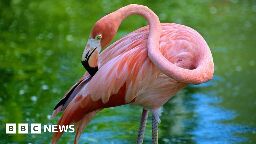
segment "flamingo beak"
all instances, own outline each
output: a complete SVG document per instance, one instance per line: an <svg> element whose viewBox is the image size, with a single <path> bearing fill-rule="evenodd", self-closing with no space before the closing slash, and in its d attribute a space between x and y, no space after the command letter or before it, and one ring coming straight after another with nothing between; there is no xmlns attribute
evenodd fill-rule
<svg viewBox="0 0 256 144"><path fill-rule="evenodd" d="M97 71L98 69L98 59L99 53L101 50L100 40L92 39L94 38L89 38L82 56L82 61L81 59L82 64L84 67L88 72L92 77Z"/></svg>

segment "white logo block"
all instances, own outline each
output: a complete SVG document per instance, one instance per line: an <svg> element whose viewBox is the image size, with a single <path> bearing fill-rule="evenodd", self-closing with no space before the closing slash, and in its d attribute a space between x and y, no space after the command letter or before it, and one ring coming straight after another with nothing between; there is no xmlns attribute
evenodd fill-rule
<svg viewBox="0 0 256 144"><path fill-rule="evenodd" d="M28 124L26 123L21 123L19 124L18 125L18 133L21 134L28 134Z"/></svg>
<svg viewBox="0 0 256 144"><path fill-rule="evenodd" d="M39 123L32 123L31 126L31 134L41 134L41 124Z"/></svg>
<svg viewBox="0 0 256 144"><path fill-rule="evenodd" d="M6 123L6 134L16 134L16 123Z"/></svg>

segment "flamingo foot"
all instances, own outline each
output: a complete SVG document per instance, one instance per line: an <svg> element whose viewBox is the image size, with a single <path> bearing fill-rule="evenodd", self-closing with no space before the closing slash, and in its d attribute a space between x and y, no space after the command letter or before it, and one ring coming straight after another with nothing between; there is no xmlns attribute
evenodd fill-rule
<svg viewBox="0 0 256 144"><path fill-rule="evenodd" d="M147 120L148 116L148 110L144 109L143 109L141 117L140 127L138 133L137 144L142 144L143 142L144 136L146 125Z"/></svg>

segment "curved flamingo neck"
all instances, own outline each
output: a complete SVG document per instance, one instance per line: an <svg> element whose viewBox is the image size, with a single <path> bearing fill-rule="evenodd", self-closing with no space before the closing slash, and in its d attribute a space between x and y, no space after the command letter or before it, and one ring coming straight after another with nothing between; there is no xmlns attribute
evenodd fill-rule
<svg viewBox="0 0 256 144"><path fill-rule="evenodd" d="M122 21L131 15L140 15L145 18L148 22L149 26L149 34L147 42L148 50L157 49L159 50L159 45L161 30L161 24L157 15L151 10L148 7L140 5L133 4L120 8L120 9L113 13L117 24L116 26L119 27Z"/></svg>
<svg viewBox="0 0 256 144"><path fill-rule="evenodd" d="M214 69L211 53L207 44L201 36L197 32L193 32L194 35L197 35L197 39L196 41L199 47L200 59L198 63L198 67L192 70L182 68L177 66L166 59L162 54L159 49L160 38L161 30L161 24L156 14L146 6L131 4L120 9L110 14L105 17L106 19L108 18L114 21L114 31L116 32L120 25L123 20L129 16L135 14L143 16L148 22L149 26L149 34L147 42L148 54L150 59L161 72L174 79L180 82L187 83L191 83L195 84L200 83L207 81L212 78L213 73Z"/></svg>

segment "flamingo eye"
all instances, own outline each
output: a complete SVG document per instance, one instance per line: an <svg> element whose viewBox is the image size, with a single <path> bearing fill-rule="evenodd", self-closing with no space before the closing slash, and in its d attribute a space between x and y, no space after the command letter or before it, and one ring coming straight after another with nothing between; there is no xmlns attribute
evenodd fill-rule
<svg viewBox="0 0 256 144"><path fill-rule="evenodd" d="M101 40L102 39L102 35L100 34L98 35L96 35L95 39L97 40Z"/></svg>

